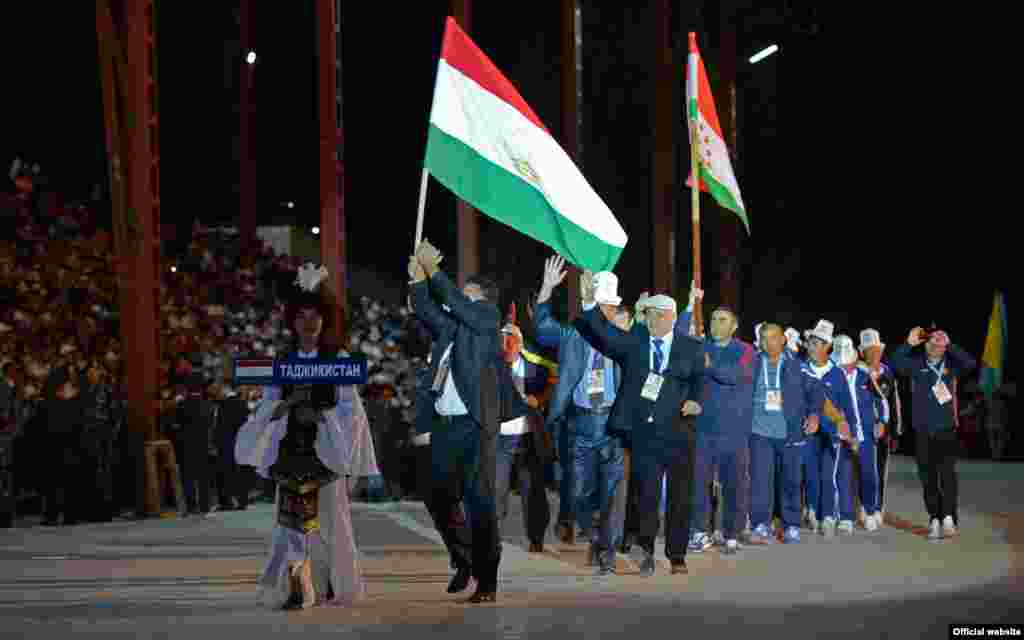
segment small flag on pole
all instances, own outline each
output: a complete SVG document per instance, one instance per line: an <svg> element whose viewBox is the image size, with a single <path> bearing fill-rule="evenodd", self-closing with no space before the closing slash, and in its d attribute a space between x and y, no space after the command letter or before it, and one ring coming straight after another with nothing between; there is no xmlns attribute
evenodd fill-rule
<svg viewBox="0 0 1024 640"><path fill-rule="evenodd" d="M689 37L689 52L686 90L688 118L695 123L700 170L700 190L711 194L719 205L734 212L740 218L749 234L749 224L745 208L735 176L715 106L705 68L696 43L696 33L690 32ZM693 177L692 170L685 184L692 189ZM691 145L693 135L688 127Z"/></svg>
<svg viewBox="0 0 1024 640"><path fill-rule="evenodd" d="M368 364L364 355L344 358L299 358L295 357L277 360L266 358L240 358L235 361L234 384L243 385L344 385L367 384Z"/></svg>
<svg viewBox="0 0 1024 640"><path fill-rule="evenodd" d="M990 317L987 336L985 343L980 374L980 386L987 399L1001 387L1005 359L1007 354L1008 340L1005 304L1002 293L996 292Z"/></svg>

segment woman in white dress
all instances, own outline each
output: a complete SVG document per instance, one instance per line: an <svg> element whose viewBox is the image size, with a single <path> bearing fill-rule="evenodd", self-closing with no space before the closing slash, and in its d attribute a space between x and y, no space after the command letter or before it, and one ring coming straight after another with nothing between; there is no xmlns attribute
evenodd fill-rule
<svg viewBox="0 0 1024 640"><path fill-rule="evenodd" d="M282 387L264 387L262 400L238 434L235 453L238 463L255 467L258 474L276 482L275 512L269 559L260 581L261 598L269 605L286 609L308 608L317 604L342 605L353 603L365 593L351 520L349 493L360 476L379 474L366 414L355 386ZM299 339L295 356L312 358L340 352L319 344L325 315L324 302L315 291L327 270L305 266L296 281L301 290L291 302L289 315Z"/></svg>

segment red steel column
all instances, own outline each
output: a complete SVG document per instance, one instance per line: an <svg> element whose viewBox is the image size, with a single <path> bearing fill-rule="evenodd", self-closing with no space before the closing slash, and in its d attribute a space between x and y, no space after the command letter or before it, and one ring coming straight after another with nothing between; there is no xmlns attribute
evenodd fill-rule
<svg viewBox="0 0 1024 640"><path fill-rule="evenodd" d="M343 221L340 208L341 196L339 192L339 163L340 117L338 101L338 61L339 14L337 0L317 0L317 23L319 46L319 97L320 143L319 170L321 226L321 258L329 273L327 288L331 301L330 316L327 320L329 337L335 345L347 347L347 330L344 326L344 308L347 299L344 251L345 239Z"/></svg>
<svg viewBox="0 0 1024 640"><path fill-rule="evenodd" d="M97 27L99 39L115 234L125 383L127 394L127 426L150 441L158 438L156 402L158 396L159 328L157 304L160 226L159 171L159 127L155 70L154 3L150 0L127 0L118 14L108 0L97 4Z"/></svg>

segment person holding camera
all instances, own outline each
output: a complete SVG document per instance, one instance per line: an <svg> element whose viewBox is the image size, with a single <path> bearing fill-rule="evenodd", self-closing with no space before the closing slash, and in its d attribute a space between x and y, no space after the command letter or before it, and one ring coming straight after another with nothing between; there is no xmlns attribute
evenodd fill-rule
<svg viewBox="0 0 1024 640"><path fill-rule="evenodd" d="M955 463L961 448L956 432L955 399L957 380L977 369L977 361L964 350L953 344L945 331L939 330L928 333L921 327L915 327L909 334L905 344L894 350L890 358L890 364L896 372L910 378L913 427L916 433L916 456L930 522L928 537L933 540L955 536L959 525L958 512L958 482Z"/></svg>

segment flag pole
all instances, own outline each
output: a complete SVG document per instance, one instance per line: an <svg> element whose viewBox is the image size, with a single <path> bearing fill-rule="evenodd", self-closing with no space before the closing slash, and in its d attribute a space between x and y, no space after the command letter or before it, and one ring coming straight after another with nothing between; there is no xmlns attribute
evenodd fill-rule
<svg viewBox="0 0 1024 640"><path fill-rule="evenodd" d="M692 173L691 204L692 218L693 276L693 286L701 289L701 239L700 216L700 186L699 157L696 121L692 116L689 120L690 136L690 154ZM694 305L692 316L696 335L703 336L704 332L702 309L702 300L696 299Z"/></svg>
<svg viewBox="0 0 1024 640"><path fill-rule="evenodd" d="M419 197L418 210L414 245L413 250L414 254L422 239L424 216L429 173L425 166L422 172L421 185Z"/></svg>

